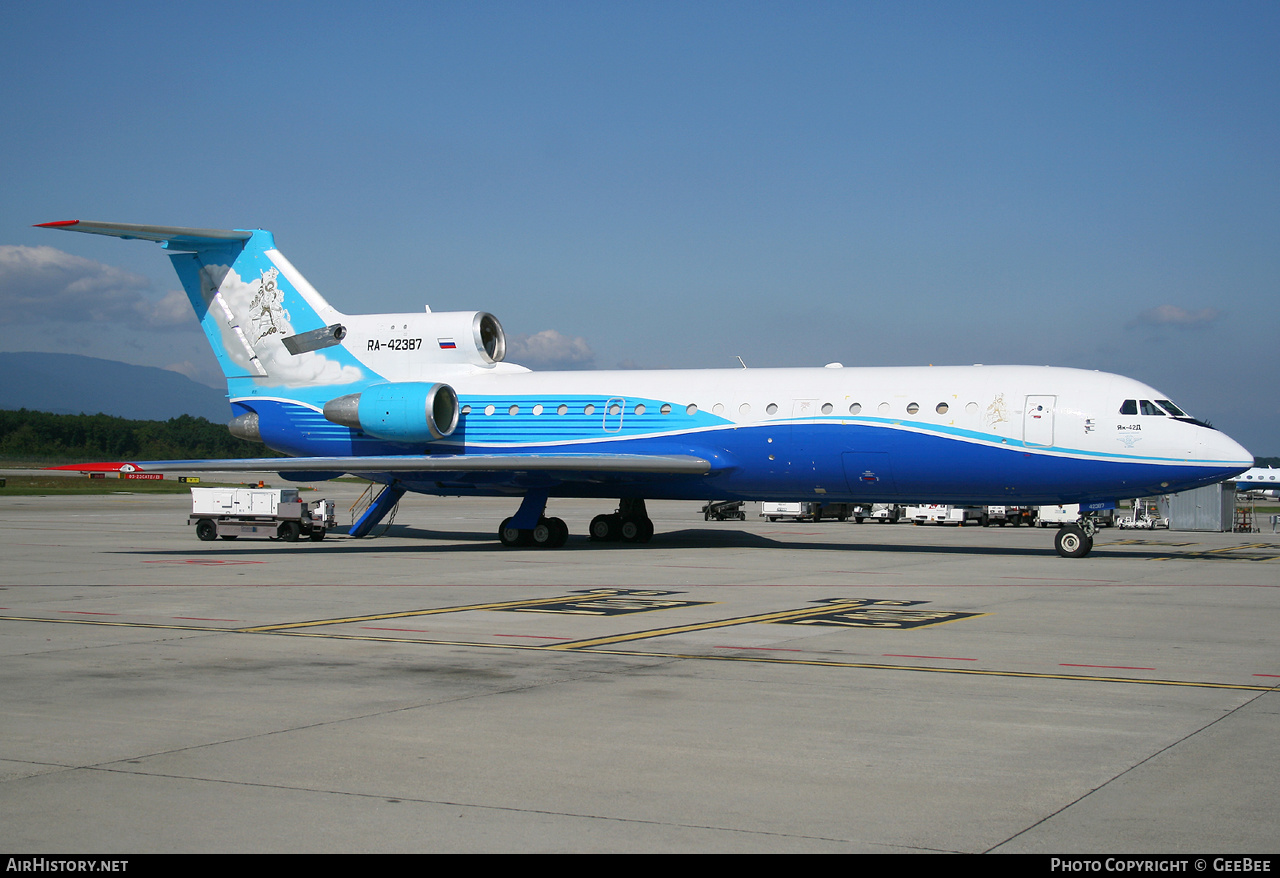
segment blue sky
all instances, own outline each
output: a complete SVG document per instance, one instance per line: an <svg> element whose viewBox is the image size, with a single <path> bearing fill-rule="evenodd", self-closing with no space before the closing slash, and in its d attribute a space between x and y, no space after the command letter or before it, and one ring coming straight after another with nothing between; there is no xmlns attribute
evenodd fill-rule
<svg viewBox="0 0 1280 878"><path fill-rule="evenodd" d="M1274 3L370 3L4 3L0 144L0 350L57 350L179 369L206 379L215 365L181 303L169 263L158 246L30 229L30 224L66 218L273 231L283 252L335 306L348 312L484 309L497 315L529 365L651 368L748 366L1021 363L1090 367L1139 377L1263 455L1280 454L1280 6Z"/></svg>

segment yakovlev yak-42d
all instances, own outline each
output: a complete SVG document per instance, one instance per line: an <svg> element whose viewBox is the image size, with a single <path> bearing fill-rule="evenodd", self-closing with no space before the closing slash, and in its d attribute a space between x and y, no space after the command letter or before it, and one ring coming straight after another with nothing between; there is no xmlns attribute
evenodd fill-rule
<svg viewBox="0 0 1280 878"><path fill-rule="evenodd" d="M1252 456L1228 436L1188 415L1152 387L1118 375L1065 368L1010 366L536 372L504 362L505 339L497 318L482 312L345 315L332 308L277 249L271 233L66 221L44 227L160 242L167 250L228 380L232 432L292 456L288 459L139 462L138 468L174 471L275 471L299 481L358 474L385 486L351 533L366 534L406 492L522 497L519 509L497 529L503 545L561 546L569 533L564 521L544 516L549 497L617 499L618 508L591 521L591 537L644 543L654 534L645 499L820 501L1024 505L1081 504L1082 518L1059 532L1055 548L1066 557L1086 556L1093 544L1092 510L1111 507L1119 499L1180 491L1222 481L1252 466Z"/></svg>

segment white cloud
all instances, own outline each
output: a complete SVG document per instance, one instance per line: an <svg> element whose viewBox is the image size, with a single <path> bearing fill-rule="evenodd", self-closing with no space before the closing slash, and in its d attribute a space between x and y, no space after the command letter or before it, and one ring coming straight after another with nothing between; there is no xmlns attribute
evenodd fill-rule
<svg viewBox="0 0 1280 878"><path fill-rule="evenodd" d="M507 338L507 361L539 369L588 369L594 366L595 354L584 337L567 337L552 328L530 335L516 335Z"/></svg>
<svg viewBox="0 0 1280 878"><path fill-rule="evenodd" d="M1145 326L1180 326L1190 328L1200 328L1205 327L1216 321L1222 313L1216 308L1206 308L1196 311L1190 311L1175 305L1163 304L1142 312L1126 324L1130 328Z"/></svg>
<svg viewBox="0 0 1280 878"><path fill-rule="evenodd" d="M172 326L193 327L198 326L196 316L185 293L181 291L171 291L157 302L140 302L135 305L135 311L143 312L143 317L148 326L160 328Z"/></svg>
<svg viewBox="0 0 1280 878"><path fill-rule="evenodd" d="M0 245L0 324L71 323L115 323L154 328L177 328L194 330L197 325L185 295L179 291L170 292L157 302L146 295L152 288L147 278L117 268L69 254L49 246L24 246Z"/></svg>

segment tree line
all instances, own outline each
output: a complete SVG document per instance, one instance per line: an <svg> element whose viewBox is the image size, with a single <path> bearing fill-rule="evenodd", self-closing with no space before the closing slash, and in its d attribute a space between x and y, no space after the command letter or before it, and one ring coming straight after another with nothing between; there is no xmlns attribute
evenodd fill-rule
<svg viewBox="0 0 1280 878"><path fill-rule="evenodd" d="M164 421L133 420L101 414L57 414L21 409L16 411L0 409L0 457L52 463L176 459L217 459L278 456L262 444L239 439L231 435L224 424L215 424L204 418L184 415Z"/></svg>

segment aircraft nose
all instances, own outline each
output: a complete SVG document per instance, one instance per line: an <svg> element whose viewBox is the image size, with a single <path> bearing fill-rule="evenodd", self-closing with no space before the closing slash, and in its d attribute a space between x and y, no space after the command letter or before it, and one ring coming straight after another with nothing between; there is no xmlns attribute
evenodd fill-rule
<svg viewBox="0 0 1280 878"><path fill-rule="evenodd" d="M1224 465L1237 466L1243 471L1253 466L1255 457L1237 442L1225 434L1215 430L1212 434L1203 440L1206 459L1221 461Z"/></svg>

